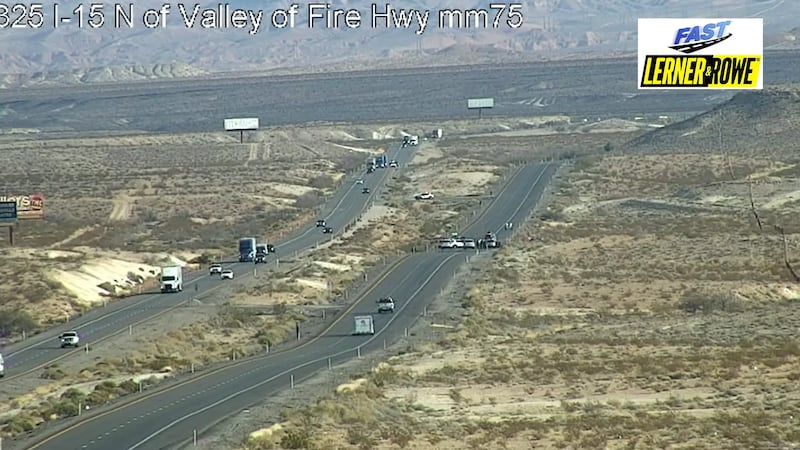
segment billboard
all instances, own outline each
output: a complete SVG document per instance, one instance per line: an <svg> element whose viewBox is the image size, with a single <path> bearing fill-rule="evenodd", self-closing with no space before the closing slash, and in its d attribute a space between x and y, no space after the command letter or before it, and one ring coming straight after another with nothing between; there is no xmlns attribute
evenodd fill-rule
<svg viewBox="0 0 800 450"><path fill-rule="evenodd" d="M38 219L44 218L43 197L41 194L32 194L28 195L8 196L0 196L0 204L12 202L16 204L17 219L21 220Z"/></svg>
<svg viewBox="0 0 800 450"><path fill-rule="evenodd" d="M494 108L494 98L476 98L474 99L468 99L468 109L489 108Z"/></svg>
<svg viewBox="0 0 800 450"><path fill-rule="evenodd" d="M257 130L259 127L259 118L232 118L230 119L224 119L224 125L225 131Z"/></svg>

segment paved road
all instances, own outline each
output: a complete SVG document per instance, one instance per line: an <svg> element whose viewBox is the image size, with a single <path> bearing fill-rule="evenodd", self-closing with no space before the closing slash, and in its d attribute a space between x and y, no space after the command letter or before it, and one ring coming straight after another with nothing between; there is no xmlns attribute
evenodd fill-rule
<svg viewBox="0 0 800 450"><path fill-rule="evenodd" d="M486 115L525 116L548 114L566 114L576 118L617 116L622 117L705 111L730 97L731 92L687 91L637 91L636 59L626 59L605 63L531 63L474 68L414 69L344 75L340 74L136 83L132 84L0 91L0 127L49 127L76 131L111 130L179 131L184 132L221 130L223 118L256 116L265 125L283 125L318 121L357 122L400 120L456 119L475 116L474 111L466 111L466 99L472 97L494 97L496 108ZM765 86L797 80L795 67L800 67L800 52L768 52L765 56Z"/></svg>
<svg viewBox="0 0 800 450"><path fill-rule="evenodd" d="M139 399L84 420L30 449L54 450L81 449L160 449L173 446L191 438L194 430L204 430L221 419L237 412L289 386L292 378L297 382L327 368L329 363L336 364L363 354L380 350L403 336L405 329L410 328L433 298L449 281L458 267L473 251L456 250L446 251L435 250L406 256L397 267L376 281L370 290L362 296L319 336L292 350L247 360L204 374L196 374L192 379L151 394L145 394ZM489 206L464 232L478 237L489 230L495 231L501 240L507 235L502 226L507 222L521 223L539 198L556 169L555 165L531 165L522 167ZM372 336L352 336L352 316L360 313L374 314L376 335ZM395 314L375 315L375 299L390 294L396 301Z"/></svg>
<svg viewBox="0 0 800 450"><path fill-rule="evenodd" d="M56 336L67 330L78 330L82 343L90 345L115 333L127 331L129 326L142 322L194 298L201 299L228 283L216 277L209 277L205 270L189 274L184 281L184 292L169 294L149 294L131 297L92 311L86 315L71 322L51 329L23 342L7 347L3 350L7 378L0 380L0 386L19 376L83 349L61 349ZM322 216L334 230L334 235L340 233L343 227L360 215L365 207L373 200L392 173L396 173L398 169L377 169L373 174L362 174L345 180L345 184L327 204ZM288 259L316 245L332 238L332 234L324 234L312 223L287 240L276 243L276 255L270 262L282 257ZM258 265L236 262L224 266L233 270L238 280L253 275L253 268L275 267L274 264ZM401 167L410 162L414 147L403 149L397 144L387 151L390 159L397 159ZM363 194L361 187L371 187L371 194ZM355 178L363 178L364 185L355 184ZM231 242L232 251L236 251L239 242Z"/></svg>

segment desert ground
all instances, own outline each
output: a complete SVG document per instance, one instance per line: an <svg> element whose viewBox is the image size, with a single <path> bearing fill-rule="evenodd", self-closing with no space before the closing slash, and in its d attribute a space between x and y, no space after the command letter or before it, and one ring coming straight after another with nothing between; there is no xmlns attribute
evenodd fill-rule
<svg viewBox="0 0 800 450"><path fill-rule="evenodd" d="M800 351L794 335L800 319L796 214L799 207L796 88L743 95L716 111L635 138L606 152L581 158L563 168L553 189L507 247L470 265L434 303L432 318L420 322L412 339L388 361L370 360L339 373L321 375L314 392L289 393L240 419L239 426L221 427L203 448L704 448L789 448L800 444L797 420L799 399L794 387L800 373ZM765 110L787 119L782 123L758 119ZM520 146L534 147L537 137L517 137ZM241 429L246 426L259 429L246 436ZM729 144L719 145L720 133Z"/></svg>
<svg viewBox="0 0 800 450"><path fill-rule="evenodd" d="M793 253L797 169L793 89L755 94L748 102L739 98L708 114L676 125L619 120L572 123L565 117L447 123L448 138L421 144L412 163L392 180L386 194L366 213L361 227L284 268L270 280L260 278L148 323L141 333L116 338L90 356L45 369L40 380L25 387L28 395L8 395L3 408L5 434L19 433L47 419L74 414L77 402L103 403L180 372L261 351L290 334L296 319L312 334L326 302L358 286L361 273L375 268L414 240L408 236L434 236L461 222L513 161L559 157L567 161L546 201L503 251L474 259L405 342L390 360L366 359L311 380L304 389L282 395L220 426L202 442L205 448L310 448L311 443L350 448L578 447L665 448L679 444L701 447L784 445L800 440L792 424L797 402L789 388L798 370L798 352L791 338L797 294ZM406 125L348 128L345 135L323 131L334 146L380 148L380 139L410 128ZM754 118L781 107L787 120L757 123ZM438 200L427 204L411 201L419 190L435 191ZM756 151L767 142L770 151Z"/></svg>
<svg viewBox="0 0 800 450"><path fill-rule="evenodd" d="M284 130L276 130L257 143L243 145L224 133L199 135L134 135L122 137L2 140L0 148L9 163L2 168L2 192L45 193L46 220L23 221L15 232L15 246L2 243L2 277L17 280L0 288L4 300L2 308L32 315L6 325L6 333L18 334L22 328L60 321L85 309L103 303L108 297L135 289L158 272L158 267L170 261L182 264L204 261L213 256L234 253L237 237L252 234L275 240L310 217L314 209L337 185L341 176L359 166L371 152L380 152L380 146L373 142L360 147L347 148L309 138L289 138Z"/></svg>
<svg viewBox="0 0 800 450"><path fill-rule="evenodd" d="M522 160L572 157L583 152L601 152L624 141L631 132L648 126L632 122L572 123L567 117L444 122L449 137L439 141L423 141L410 164L392 178L385 193L364 215L359 225L306 257L282 260L269 276L257 277L137 326L131 335L123 333L92 347L92 351L42 369L38 377L4 383L0 412L5 420L4 433L14 435L47 420L75 413L78 403L99 405L172 376L276 348L293 332L295 322L303 323L303 334L313 333L320 324L325 305L365 285L363 275L380 269L401 251L461 225L496 185L511 164ZM61 319L64 312L112 301L109 291L134 290L158 269L159 257L191 263L221 254L240 234L266 230L267 236L278 236L287 229L270 228L278 217L290 217L295 223L310 219L309 213L336 184L336 178L402 135L403 130L432 129L431 123L377 126L307 127L266 131L279 152L269 145L224 143L213 145L208 142L226 136L201 136L204 152L181 168L182 178L159 172L144 164L159 166L162 160L133 156L125 178L95 175L109 153L147 155L143 147L168 146L170 137L132 136L117 148L98 151L97 160L85 162L85 173L75 165L61 168L78 172L69 179L86 179L76 188L62 182L61 189L84 189L83 198L104 206L79 217L72 212L79 199L55 197L48 204L48 221L57 220L71 227L47 227L47 222L26 224L16 247L6 249L5 256L19 262L5 267L22 267L49 284L31 309L20 308L31 300L20 299L5 306L43 324ZM39 142L33 147L54 153L69 146L105 147L112 140L94 139ZM282 165L259 183L240 192L217 180L227 173L237 174L233 184L243 185L248 177L262 173L269 163ZM436 202L417 202L412 196L422 190L436 193ZM249 203L263 211L255 224L247 222ZM225 149L228 160L218 155L219 168L206 164L204 155L220 154ZM300 167L311 155L331 154L331 159ZM182 237L183 254L169 252L174 238ZM503 152L484 152L491 140L502 142ZM166 224L180 226L184 233L178 237ZM50 259L36 262L42 247ZM348 166L335 165L336 158L349 162ZM110 200L100 198L103 192L113 193ZM165 204L164 194L175 200Z"/></svg>

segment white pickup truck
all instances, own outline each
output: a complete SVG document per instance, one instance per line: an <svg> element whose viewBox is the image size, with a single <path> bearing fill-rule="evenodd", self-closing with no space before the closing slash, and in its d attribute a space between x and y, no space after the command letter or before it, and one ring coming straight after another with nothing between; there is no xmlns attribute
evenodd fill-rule
<svg viewBox="0 0 800 450"><path fill-rule="evenodd" d="M61 334L59 338L60 342L61 348L70 347L78 347L80 342L79 334L75 331L68 331Z"/></svg>

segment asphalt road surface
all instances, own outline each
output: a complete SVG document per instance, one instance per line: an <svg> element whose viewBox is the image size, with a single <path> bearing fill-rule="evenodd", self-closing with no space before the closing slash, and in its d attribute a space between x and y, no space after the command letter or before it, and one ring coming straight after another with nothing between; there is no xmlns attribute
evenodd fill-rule
<svg viewBox="0 0 800 450"><path fill-rule="evenodd" d="M554 63L531 63L474 68L415 69L353 74L340 74L130 83L126 84L0 90L0 114L3 128L45 128L84 131L129 131L133 130L187 132L221 130L223 119L231 117L259 117L262 125L283 125L321 121L348 122L474 118L476 112L466 110L467 98L494 97L495 108L484 115L521 116L564 114L577 118L629 117L705 111L729 98L732 92L692 91L637 91L637 64L635 58L599 63L576 62ZM764 86L796 81L796 67L800 67L800 52L769 52L765 54Z"/></svg>
<svg viewBox="0 0 800 450"><path fill-rule="evenodd" d="M433 250L406 256L396 267L377 280L368 291L338 316L336 321L317 337L291 350L246 360L203 374L196 374L186 381L152 393L78 422L30 449L54 450L83 449L164 449L191 440L194 430L203 431L229 415L236 413L283 389L289 388L292 381L299 382L319 371L362 354L379 351L401 338L420 316L430 302L450 280L457 269L475 250ZM506 222L521 223L540 197L557 166L540 164L523 166L483 212L463 233L469 236L481 237L486 231L494 231L501 240L509 233L503 228ZM372 314L375 319L375 335L353 336L353 315ZM393 314L377 314L375 300L388 294L395 299L396 309Z"/></svg>
<svg viewBox="0 0 800 450"><path fill-rule="evenodd" d="M113 334L127 331L130 326L144 321L194 298L200 299L232 281L209 275L205 270L184 275L184 292L167 294L155 293L136 296L113 302L103 308L98 308L81 317L42 333L27 340L3 349L6 377L0 380L0 386L12 379L84 349L61 349L58 337L63 331L76 330L81 338L81 343L90 345ZM344 185L327 204L322 217L333 230L334 234L325 234L312 223L284 242L276 242L276 253L271 255L267 264L237 263L224 264L224 268L233 270L236 279L252 276L254 266L259 269L275 267L275 260L292 258L298 254L332 238L343 231L343 227L359 216L380 191L392 173L396 173L398 169L378 169L372 174L361 174L346 180ZM400 144L395 144L387 152L388 158L397 160L402 169L410 160L415 147L400 148ZM231 242L232 253L238 250L238 242ZM370 187L370 194L362 193L362 187ZM355 184L356 178L363 178L364 184ZM230 261L239 261L233 255Z"/></svg>

